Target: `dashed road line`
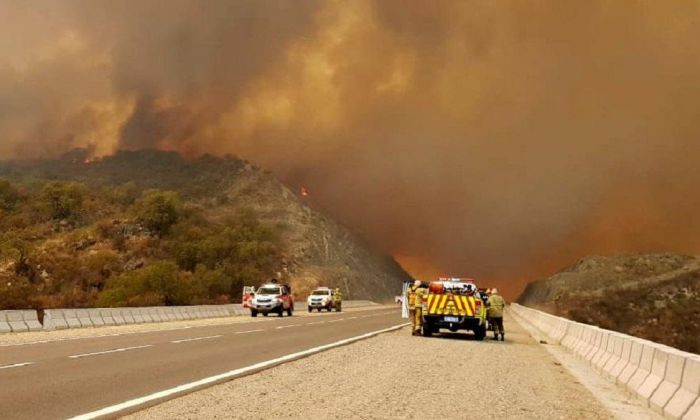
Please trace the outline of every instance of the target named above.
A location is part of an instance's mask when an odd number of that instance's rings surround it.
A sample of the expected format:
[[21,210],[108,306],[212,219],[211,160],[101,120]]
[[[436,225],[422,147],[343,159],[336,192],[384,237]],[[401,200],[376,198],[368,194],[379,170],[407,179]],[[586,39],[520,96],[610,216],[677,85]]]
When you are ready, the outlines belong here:
[[277,326],[276,329],[283,329],[288,328],[299,327],[302,325],[298,324],[294,324],[296,325]]
[[306,325],[317,325],[322,324],[327,322],[325,321],[316,321],[318,322],[313,322],[305,324]]
[[245,334],[259,332],[266,331],[263,329],[255,329],[257,330],[253,330],[245,331],[236,332],[233,334]]
[[0,366],[0,370],[6,369],[17,368],[27,366],[34,364],[33,362],[26,362],[22,363],[19,363],[10,365]]
[[224,335],[216,335],[212,336],[200,337],[185,339],[171,341],[171,343],[176,344],[188,342],[205,340],[209,339],[213,339],[222,337]]
[[68,358],[75,359],[92,356],[108,354],[128,351],[138,349],[153,347],[153,345],[148,345],[136,346],[132,347],[128,347],[104,351],[91,353],[87,353],[68,356]]

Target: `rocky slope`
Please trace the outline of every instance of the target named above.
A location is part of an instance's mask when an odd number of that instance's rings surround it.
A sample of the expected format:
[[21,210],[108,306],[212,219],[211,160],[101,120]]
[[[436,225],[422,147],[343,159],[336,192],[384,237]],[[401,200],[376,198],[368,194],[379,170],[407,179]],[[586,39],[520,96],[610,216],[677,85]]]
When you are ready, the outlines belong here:
[[529,284],[518,300],[521,304],[541,309],[582,322],[656,341],[691,352],[700,353],[700,268],[700,257],[665,254],[625,255],[607,257],[598,256],[585,258],[549,278]]

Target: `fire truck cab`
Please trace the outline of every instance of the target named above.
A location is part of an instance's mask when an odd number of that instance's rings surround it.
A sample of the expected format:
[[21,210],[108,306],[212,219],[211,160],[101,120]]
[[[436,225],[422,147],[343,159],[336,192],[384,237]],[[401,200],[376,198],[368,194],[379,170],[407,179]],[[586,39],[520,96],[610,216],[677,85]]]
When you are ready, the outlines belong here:
[[427,294],[423,295],[422,310],[422,335],[428,337],[444,328],[454,332],[465,330],[472,331],[477,340],[483,340],[486,334],[486,306],[480,295],[472,279],[452,278],[441,278],[435,281],[430,282]]

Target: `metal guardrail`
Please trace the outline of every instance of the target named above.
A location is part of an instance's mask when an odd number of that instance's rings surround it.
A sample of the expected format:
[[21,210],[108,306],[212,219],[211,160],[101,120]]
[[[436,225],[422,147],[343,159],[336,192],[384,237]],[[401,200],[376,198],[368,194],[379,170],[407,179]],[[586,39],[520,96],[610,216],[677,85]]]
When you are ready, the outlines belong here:
[[585,324],[572,321],[514,303],[510,307],[515,315],[534,326],[551,340],[565,347],[584,360],[597,372],[647,403],[652,410],[668,418],[679,419],[700,419],[700,355],[687,352],[639,338]]

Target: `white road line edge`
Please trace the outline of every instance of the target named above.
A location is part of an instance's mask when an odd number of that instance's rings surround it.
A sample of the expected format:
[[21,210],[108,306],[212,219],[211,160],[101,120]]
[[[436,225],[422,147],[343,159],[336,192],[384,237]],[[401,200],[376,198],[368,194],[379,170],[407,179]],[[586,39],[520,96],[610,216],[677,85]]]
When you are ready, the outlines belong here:
[[98,410],[73,417],[68,420],[88,420],[112,414],[144,404],[153,401],[204,386],[214,384],[222,380],[231,379],[305,357],[330,349],[363,340],[380,334],[397,330],[411,324],[409,323],[404,323],[380,330],[375,331],[325,345],[320,346],[309,349],[245,367],[185,384],[142,397],[134,399]]
[[215,335],[213,336],[209,336],[192,338],[177,340],[171,341],[171,343],[176,344],[188,342],[204,340],[211,339],[219,338],[223,336],[224,335]]
[[300,324],[293,324],[295,325],[278,326],[277,325],[276,329],[283,329],[287,328],[298,327],[302,325]]
[[22,367],[34,364],[33,362],[26,362],[22,363],[19,363],[10,365],[0,366],[0,370],[5,369],[15,368]]
[[81,354],[74,355],[68,356],[68,358],[75,359],[92,356],[121,352],[138,349],[151,347],[154,345],[147,345],[137,346],[131,347],[121,348],[98,352]]
[[245,334],[259,332],[266,331],[263,329],[255,329],[257,330],[253,330],[245,331],[236,332],[233,334]]

